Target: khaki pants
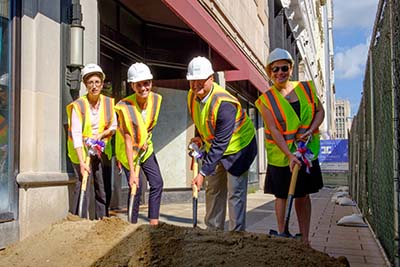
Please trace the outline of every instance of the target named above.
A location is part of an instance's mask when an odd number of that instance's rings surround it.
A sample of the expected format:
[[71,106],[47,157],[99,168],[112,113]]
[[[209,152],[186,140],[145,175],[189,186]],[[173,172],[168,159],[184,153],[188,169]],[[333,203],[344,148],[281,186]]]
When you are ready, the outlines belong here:
[[227,199],[228,200],[229,222],[229,231],[244,231],[246,222],[246,212],[247,190],[248,172],[246,172],[240,176],[234,176],[228,173],[220,163],[216,166],[216,174],[209,176],[205,176],[206,184],[205,188],[206,192],[206,208],[205,223],[209,229],[213,229],[217,228],[218,229],[224,230],[224,226],[226,214]]

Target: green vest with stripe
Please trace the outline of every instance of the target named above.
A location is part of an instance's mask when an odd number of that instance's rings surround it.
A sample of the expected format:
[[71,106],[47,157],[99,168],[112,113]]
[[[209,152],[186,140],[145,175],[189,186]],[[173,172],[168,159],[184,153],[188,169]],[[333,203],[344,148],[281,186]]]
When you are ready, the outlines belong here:
[[129,169],[128,159],[126,155],[124,133],[124,128],[128,130],[128,132],[132,139],[133,159],[135,159],[143,146],[147,143],[147,151],[140,161],[142,162],[146,161],[154,151],[152,140],[152,129],[156,126],[157,122],[162,100],[162,96],[153,92],[150,92],[147,101],[147,105],[145,110],[147,119],[143,120],[142,111],[139,106],[136,99],[136,94],[133,94],[119,101],[115,107],[115,109],[118,115],[118,128],[116,134],[116,156],[117,158],[125,168]]
[[7,119],[0,115],[0,147],[8,144],[8,123]]
[[229,144],[224,154],[225,155],[235,154],[247,146],[251,141],[255,135],[255,130],[253,125],[246,113],[242,109],[240,102],[233,96],[223,88],[216,83],[213,83],[213,87],[211,92],[203,107],[201,107],[202,104],[197,100],[195,95],[192,90],[189,90],[188,99],[188,108],[194,122],[197,130],[205,145],[207,153],[210,150],[216,127],[216,122],[218,115],[218,111],[220,106],[223,101],[226,101],[234,104],[237,108],[236,118],[234,131]]
[[[280,93],[274,86],[259,97],[255,104],[259,111],[263,104],[272,114],[277,127],[283,136],[291,152],[296,151],[295,141],[308,130],[312,122],[316,112],[316,108],[318,104],[318,100],[313,82],[311,81],[306,81],[304,82],[293,82],[294,90],[300,102],[300,118],[299,118],[291,105]],[[266,124],[265,126],[265,145],[267,153],[268,164],[281,167],[290,165],[287,157],[278,146],[273,138],[271,133]],[[314,159],[317,159],[320,149],[320,134],[318,129],[313,132],[312,138],[307,145],[314,155]]]
[[[79,159],[75,150],[72,138],[71,127],[71,118],[72,110],[75,110],[79,118],[79,120],[82,126],[82,132],[83,144],[85,144],[85,138],[93,138],[92,132],[92,128],[90,110],[90,105],[86,94],[78,99],[67,106],[66,109],[68,117],[68,140],[67,145],[68,151],[68,155],[73,163],[79,164]],[[107,129],[111,126],[113,121],[114,105],[114,99],[100,94],[99,102],[100,100],[99,111],[99,120],[98,133],[101,133]],[[105,143],[105,148],[104,152],[108,157],[110,159],[112,155],[112,148],[110,140],[111,136],[102,139]],[[82,154],[84,160],[87,156],[87,149],[82,148]]]

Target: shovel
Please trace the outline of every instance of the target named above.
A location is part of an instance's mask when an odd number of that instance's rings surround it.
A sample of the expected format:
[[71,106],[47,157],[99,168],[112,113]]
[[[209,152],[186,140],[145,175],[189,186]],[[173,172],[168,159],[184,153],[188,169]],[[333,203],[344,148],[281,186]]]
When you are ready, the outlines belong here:
[[[103,141],[90,138],[89,138],[85,140],[85,148],[87,148],[87,155],[85,163],[90,169],[91,156],[96,156],[101,157],[101,153],[104,151],[105,144]],[[87,188],[87,183],[89,174],[86,170],[82,175],[81,190],[79,198],[78,213],[79,217],[83,217],[83,203],[84,201]]]
[[[87,186],[87,182],[89,174],[87,171],[85,171],[82,176],[81,189],[79,200],[78,213],[79,217],[83,218],[83,205],[84,199],[86,192]],[[88,155],[85,163],[88,166],[90,166],[90,160],[91,162],[90,155]]]
[[[197,225],[197,216],[198,198],[198,189],[197,185],[194,184],[192,187],[192,191],[193,205],[192,207],[193,211],[193,227],[194,229]],[[198,163],[196,159],[194,157],[193,159],[193,168],[192,166],[193,174],[193,179],[197,176],[198,172]]]
[[[131,185],[130,198],[128,209],[128,221],[131,222],[132,217],[134,200],[137,190],[137,185],[135,184]],[[143,150],[139,155],[135,165],[135,174],[138,178],[139,177],[140,171],[140,162],[146,151],[147,150]]]
[[278,231],[274,230],[271,229],[269,233],[271,235],[282,237],[289,237],[293,238],[298,237],[298,235],[294,236],[290,234],[289,229],[289,223],[291,212],[294,196],[297,180],[298,173],[300,166],[297,164],[295,164],[292,173],[291,179],[288,196],[287,203],[287,207],[285,215],[285,225],[284,232],[280,234],[279,235]]

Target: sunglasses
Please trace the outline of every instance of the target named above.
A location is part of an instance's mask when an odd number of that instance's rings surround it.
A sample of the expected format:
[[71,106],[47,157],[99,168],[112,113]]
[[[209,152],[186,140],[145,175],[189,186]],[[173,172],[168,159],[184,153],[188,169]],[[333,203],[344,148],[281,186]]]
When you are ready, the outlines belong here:
[[283,72],[287,72],[289,70],[289,66],[287,65],[283,65],[285,66],[276,66],[271,69],[272,72],[275,73],[276,73],[280,70]]

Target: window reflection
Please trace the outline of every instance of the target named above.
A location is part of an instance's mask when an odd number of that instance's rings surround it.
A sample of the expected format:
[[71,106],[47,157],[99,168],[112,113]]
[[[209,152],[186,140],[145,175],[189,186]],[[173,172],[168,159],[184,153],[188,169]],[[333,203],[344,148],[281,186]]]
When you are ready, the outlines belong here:
[[9,113],[9,65],[9,49],[10,45],[9,30],[10,26],[9,13],[10,1],[0,1],[0,213],[9,211],[10,207],[9,199],[10,193],[9,181],[10,181],[8,169],[9,169],[8,163],[9,149],[8,137]]

